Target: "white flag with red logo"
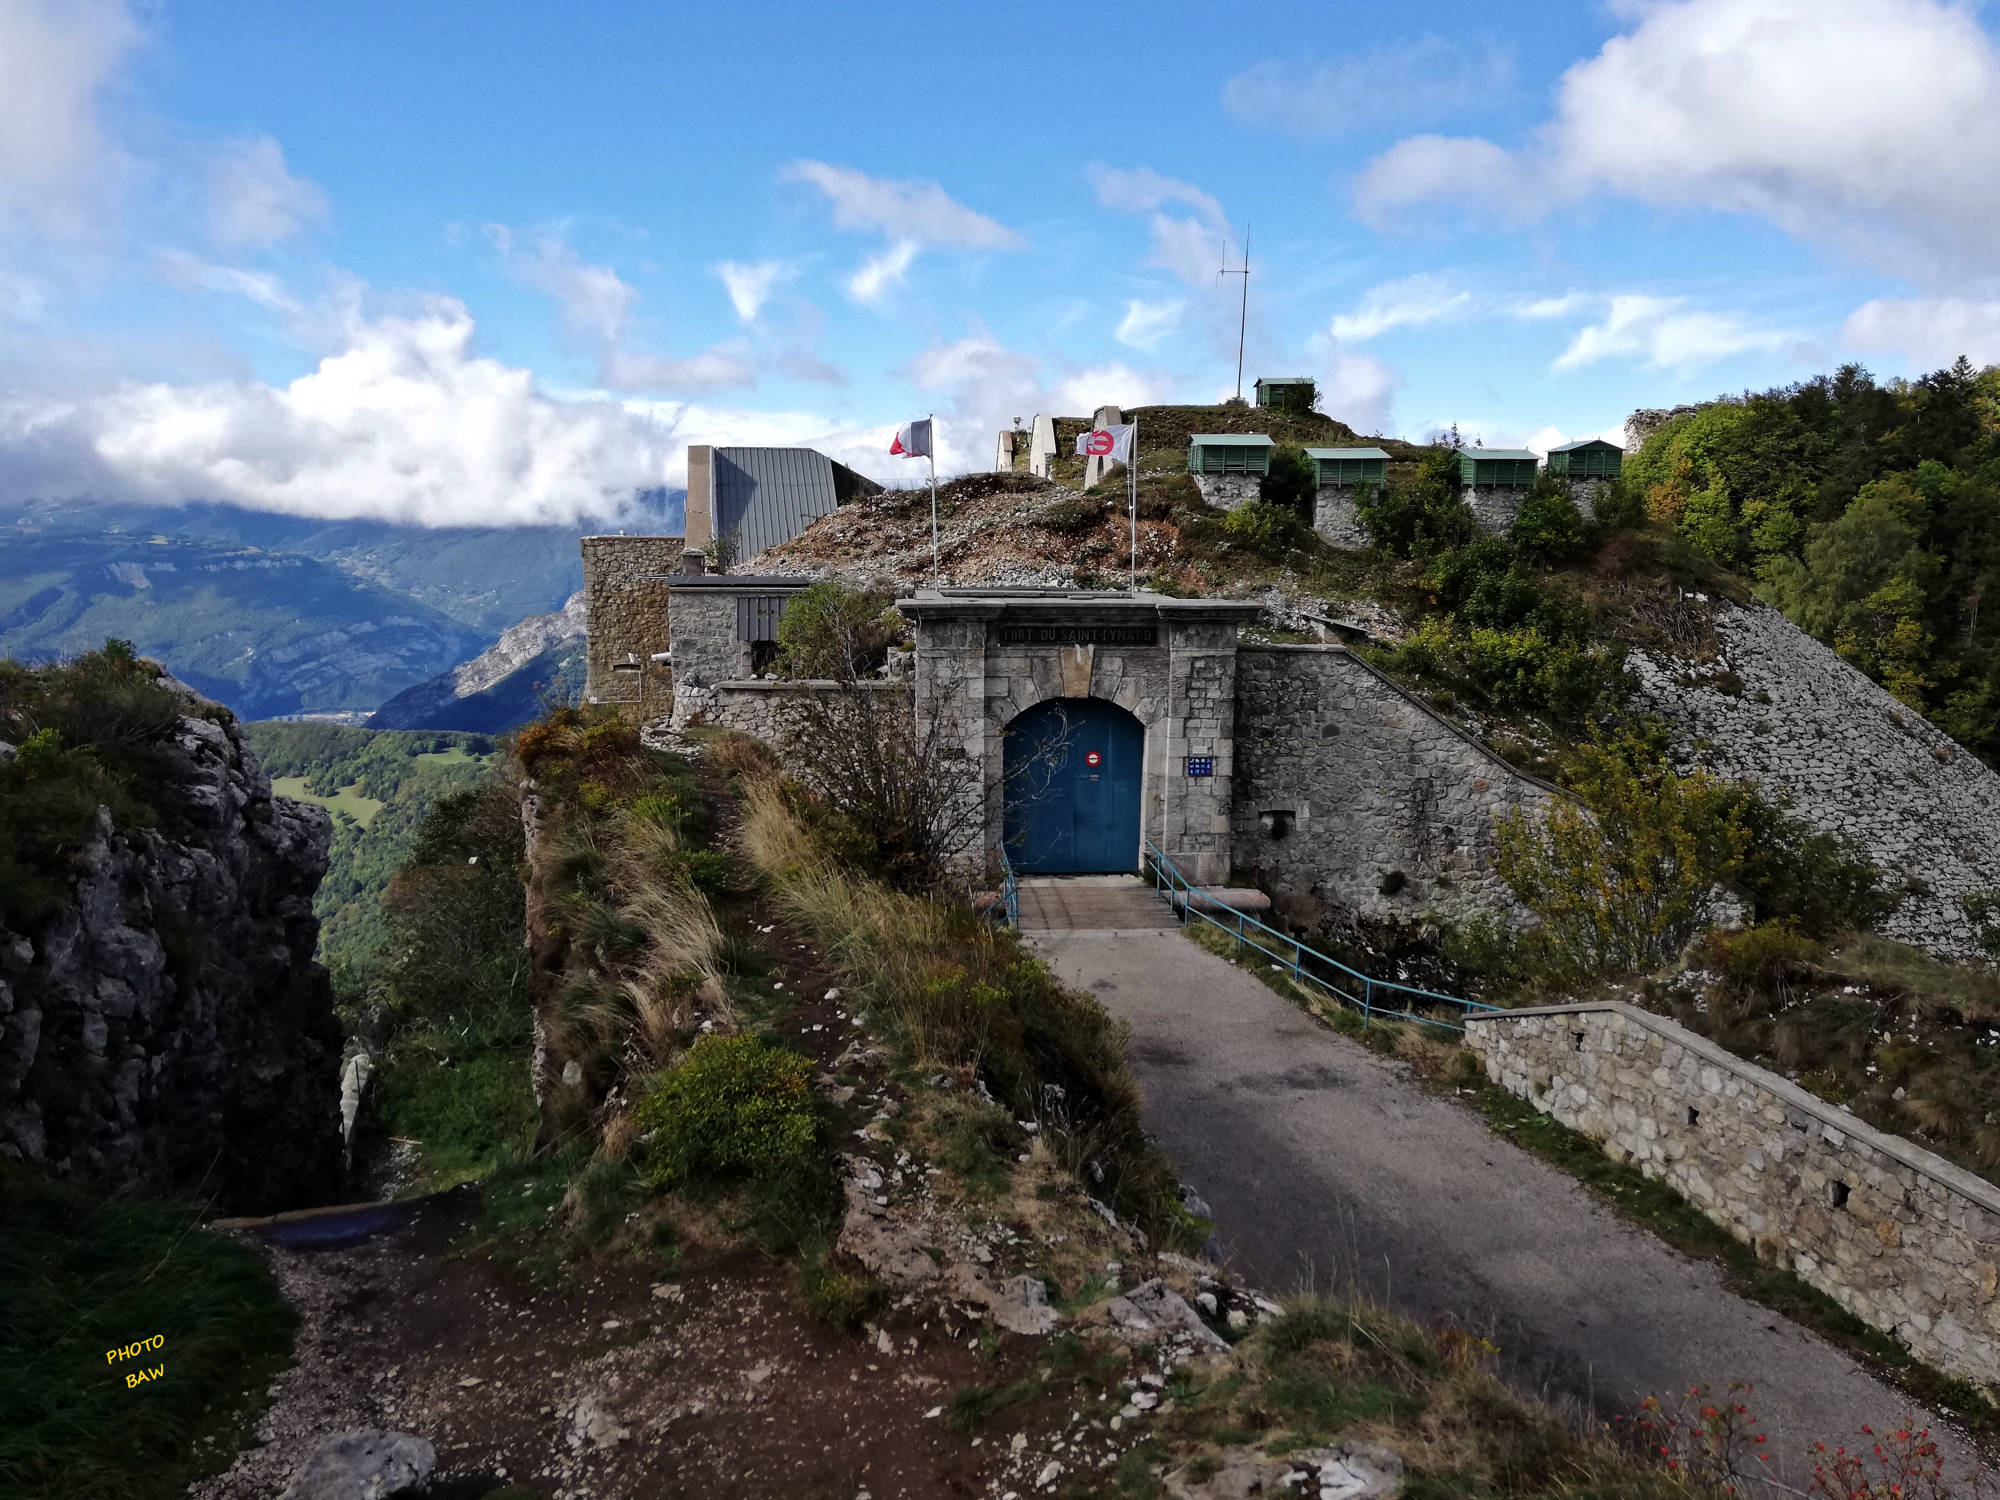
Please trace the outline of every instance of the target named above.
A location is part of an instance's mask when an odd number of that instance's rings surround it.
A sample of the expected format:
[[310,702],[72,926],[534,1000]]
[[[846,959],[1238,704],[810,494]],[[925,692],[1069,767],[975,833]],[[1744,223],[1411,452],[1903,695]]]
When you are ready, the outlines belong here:
[[1075,449],[1077,456],[1101,457],[1126,463],[1129,468],[1132,461],[1132,442],[1136,424],[1120,424],[1091,429],[1077,436]]
[[929,418],[905,424],[898,431],[889,451],[892,456],[929,456],[933,454],[932,439],[932,422]]

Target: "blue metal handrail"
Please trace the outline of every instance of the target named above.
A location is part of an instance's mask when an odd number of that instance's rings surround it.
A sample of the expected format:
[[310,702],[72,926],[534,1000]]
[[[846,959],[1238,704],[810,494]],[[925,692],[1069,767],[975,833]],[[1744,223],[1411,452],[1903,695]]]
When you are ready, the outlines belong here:
[[1003,843],[999,847],[999,858],[1002,870],[1001,901],[1007,924],[1019,931],[1019,891],[1017,877]]
[[[1194,916],[1235,937],[1239,952],[1246,946],[1288,969],[1297,983],[1308,984],[1361,1013],[1365,1029],[1378,1015],[1461,1032],[1465,1013],[1498,1011],[1500,1007],[1368,976],[1231,907],[1185,877],[1171,860],[1148,839],[1145,848],[1156,891],[1178,909],[1184,924]],[[1457,1022],[1418,1012],[1417,1005],[1458,1007],[1461,1019]],[[1289,956],[1255,941],[1251,928],[1290,949]],[[1227,913],[1234,925],[1219,918],[1215,913]]]

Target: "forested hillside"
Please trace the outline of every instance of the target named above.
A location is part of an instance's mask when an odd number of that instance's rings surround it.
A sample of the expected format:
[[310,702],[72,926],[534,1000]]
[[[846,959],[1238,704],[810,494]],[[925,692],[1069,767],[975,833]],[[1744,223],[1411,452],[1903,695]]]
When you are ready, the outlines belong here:
[[1671,524],[1710,558],[1750,575],[1778,608],[1990,762],[2000,763],[2000,609],[1985,608],[1985,595],[2000,592],[2000,368],[1977,373],[1963,360],[1913,382],[1878,383],[1858,365],[1790,387],[1718,402],[1660,428],[1626,464],[1626,480],[1654,517]]
[[320,955],[344,989],[377,956],[386,935],[381,896],[411,853],[419,824],[433,803],[444,794],[479,784],[485,776],[495,744],[482,735],[434,732],[378,731],[319,723],[262,722],[244,726],[278,793],[317,802],[333,813],[335,825],[328,870],[314,903],[321,920]]

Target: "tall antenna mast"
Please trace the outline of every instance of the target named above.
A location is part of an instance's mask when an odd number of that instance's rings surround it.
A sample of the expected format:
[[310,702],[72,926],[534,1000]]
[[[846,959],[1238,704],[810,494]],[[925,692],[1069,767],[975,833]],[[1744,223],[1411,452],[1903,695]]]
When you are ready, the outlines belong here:
[[1240,403],[1244,353],[1244,338],[1247,325],[1247,285],[1250,272],[1249,245],[1249,232],[1246,224],[1245,244],[1243,264],[1240,270],[1232,271],[1226,266],[1226,252],[1223,266],[1219,269],[1218,277],[1236,273],[1243,278],[1239,328],[1239,354],[1235,394],[1235,399]]

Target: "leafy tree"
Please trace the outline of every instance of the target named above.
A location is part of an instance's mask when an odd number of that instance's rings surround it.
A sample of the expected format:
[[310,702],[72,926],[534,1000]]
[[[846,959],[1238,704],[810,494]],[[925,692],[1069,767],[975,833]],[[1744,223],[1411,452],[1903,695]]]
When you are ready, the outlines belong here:
[[1290,511],[1308,526],[1312,523],[1317,491],[1316,474],[1313,463],[1300,446],[1287,444],[1277,447],[1271,455],[1268,472],[1260,483],[1259,498],[1263,503]]
[[850,681],[874,671],[884,661],[888,648],[903,635],[902,618],[893,611],[887,595],[851,589],[833,579],[814,584],[792,598],[777,626],[778,669],[785,677]]
[[1568,483],[1543,473],[1523,501],[1508,535],[1523,556],[1535,562],[1555,567],[1575,560],[1589,550],[1591,539],[1589,529],[1574,503]]
[[1429,557],[1472,540],[1477,525],[1462,498],[1458,455],[1455,447],[1441,446],[1428,450],[1420,460],[1415,478],[1363,493],[1356,500],[1357,517],[1375,545],[1399,557]]

